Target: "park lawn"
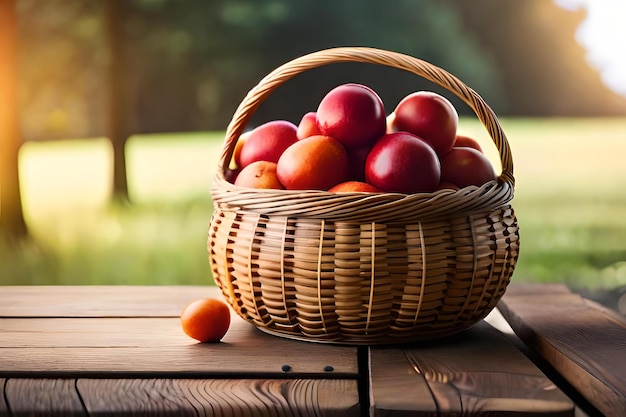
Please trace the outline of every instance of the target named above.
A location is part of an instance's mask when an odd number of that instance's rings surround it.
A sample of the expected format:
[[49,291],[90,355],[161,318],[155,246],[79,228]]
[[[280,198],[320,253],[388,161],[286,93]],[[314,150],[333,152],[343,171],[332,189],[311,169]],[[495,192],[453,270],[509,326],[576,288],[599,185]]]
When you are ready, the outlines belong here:
[[[25,214],[36,243],[25,243],[18,253],[0,247],[0,284],[153,284],[212,284],[206,250],[207,227],[211,215],[210,184],[223,143],[223,132],[201,132],[197,133],[146,135],[131,138],[127,148],[131,204],[108,204],[111,172],[111,149],[106,139],[96,139],[24,144],[20,157]],[[626,285],[626,166],[623,155],[626,150],[626,119],[505,119],[500,120],[512,147],[516,180],[516,196],[512,203],[519,219],[521,238],[520,258],[513,280],[533,282],[564,282],[576,287],[614,287]],[[461,130],[478,138],[490,158],[497,164],[497,153],[484,128],[473,119],[461,119]]]

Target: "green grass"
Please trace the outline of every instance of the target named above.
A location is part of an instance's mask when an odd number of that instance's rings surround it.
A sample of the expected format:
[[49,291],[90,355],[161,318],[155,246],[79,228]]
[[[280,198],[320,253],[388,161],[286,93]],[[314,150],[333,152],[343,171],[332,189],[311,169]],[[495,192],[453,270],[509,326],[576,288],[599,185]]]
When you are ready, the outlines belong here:
[[105,139],[44,143],[28,143],[22,148],[20,159],[25,216],[35,242],[26,242],[17,253],[0,246],[0,284],[211,284],[212,280],[205,248],[208,225],[212,211],[209,188],[223,140],[222,133],[187,134],[138,136],[131,139],[127,151],[131,205],[110,205],[108,199],[111,182],[111,148]]
[[[139,136],[131,139],[127,148],[132,206],[109,205],[111,149],[104,139],[47,143],[27,143],[21,151],[21,169],[26,217],[36,243],[27,243],[17,252],[0,246],[0,284],[212,284],[205,247],[207,227],[212,211],[209,190],[223,138],[222,133],[204,133]],[[626,150],[626,119],[502,119],[502,124],[513,150],[516,181],[516,194],[513,204],[519,220],[521,237],[520,259],[513,280],[533,282],[564,282],[577,287],[614,287],[626,284],[626,168],[623,156]],[[472,119],[462,119],[461,130],[478,138],[489,156],[497,163],[497,154],[483,127]]]

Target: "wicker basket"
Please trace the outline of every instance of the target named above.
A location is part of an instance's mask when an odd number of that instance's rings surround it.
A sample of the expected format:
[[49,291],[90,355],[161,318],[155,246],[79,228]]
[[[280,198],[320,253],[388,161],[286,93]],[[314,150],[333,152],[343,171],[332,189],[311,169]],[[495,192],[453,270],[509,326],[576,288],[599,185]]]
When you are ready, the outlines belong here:
[[[334,48],[299,57],[274,70],[249,92],[236,111],[227,129],[225,142],[212,190],[214,209],[208,236],[208,249],[214,279],[229,303],[240,316],[268,333],[295,339],[353,345],[402,343],[437,338],[457,333],[474,325],[491,311],[505,292],[518,257],[519,239],[517,221],[510,205],[514,189],[513,165],[509,145],[494,113],[475,92],[449,73],[424,61],[397,53],[369,48]],[[496,180],[482,186],[407,195],[392,193],[375,194],[251,189],[234,186],[224,178],[237,140],[256,109],[276,88],[301,72],[328,64],[343,62],[363,62],[393,67],[416,74],[449,90],[470,106],[488,131],[499,152],[503,170]]]

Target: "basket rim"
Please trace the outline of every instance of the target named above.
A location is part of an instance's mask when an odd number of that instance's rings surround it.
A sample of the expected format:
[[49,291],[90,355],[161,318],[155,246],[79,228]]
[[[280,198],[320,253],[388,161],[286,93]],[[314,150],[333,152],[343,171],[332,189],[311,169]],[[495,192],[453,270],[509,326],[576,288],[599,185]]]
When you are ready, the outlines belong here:
[[431,193],[404,194],[396,193],[372,193],[356,192],[336,193],[314,190],[278,190],[249,188],[236,186],[223,179],[217,178],[212,190],[212,198],[215,204],[214,210],[254,214],[258,216],[271,216],[291,218],[310,219],[339,222],[376,222],[383,218],[385,223],[406,223],[437,220],[447,218],[485,213],[506,205],[513,199],[514,191],[509,183],[496,180],[487,183],[480,187],[471,186],[458,190],[444,189]]

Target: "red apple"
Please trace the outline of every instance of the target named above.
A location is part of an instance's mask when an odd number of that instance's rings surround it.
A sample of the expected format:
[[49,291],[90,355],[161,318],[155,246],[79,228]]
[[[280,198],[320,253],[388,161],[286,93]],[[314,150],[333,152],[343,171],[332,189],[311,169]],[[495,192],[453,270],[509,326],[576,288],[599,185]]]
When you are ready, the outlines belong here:
[[239,155],[239,167],[243,168],[253,162],[262,160],[276,163],[285,149],[297,141],[297,128],[293,123],[283,120],[274,120],[263,124],[251,130],[241,148]]
[[368,156],[365,167],[366,181],[376,187],[388,192],[410,193],[425,192],[431,192],[435,190],[440,182],[440,163],[437,155],[431,146],[420,138],[407,132],[397,132],[384,135],[373,147]]
[[307,137],[316,135],[320,135],[321,133],[317,126],[317,119],[316,112],[307,112],[302,118],[300,122],[297,127],[297,138],[302,139]]
[[346,148],[360,148],[370,146],[386,132],[386,116],[383,103],[379,96],[370,88],[360,84],[351,83],[338,86],[325,95],[321,101],[317,110],[317,125],[322,135],[332,136],[341,141]]
[[473,148],[483,153],[483,151],[481,145],[476,140],[471,137],[465,135],[461,135],[457,134],[453,147],[468,147]]
[[461,188],[472,185],[479,186],[497,178],[493,166],[487,157],[476,149],[465,147],[455,147],[442,158],[441,163],[441,181],[454,184]]
[[347,180],[349,173],[349,159],[347,151],[340,141],[330,136],[316,135],[298,141],[287,148],[281,156],[277,164],[277,173],[279,181],[289,190],[327,190],[337,184]]
[[440,156],[448,152],[453,146],[456,136],[458,124],[458,114],[451,102],[444,97],[434,92],[426,91],[421,91],[410,94],[402,99],[394,110],[395,116],[391,127],[398,131],[406,131],[414,134],[427,141]]
[[233,184],[234,184],[237,177],[241,169],[237,168],[227,168],[225,171],[224,176],[227,181]]
[[379,193],[384,192],[377,188],[372,185],[365,182],[359,181],[346,181],[332,187],[327,191],[336,193],[343,192],[364,192]]
[[442,182],[438,185],[437,190],[447,189],[454,190],[456,191],[460,189],[458,186],[449,182]]
[[234,184],[238,186],[254,188],[269,189],[284,189],[277,176],[277,163],[266,161],[255,161],[243,168],[236,177]]

